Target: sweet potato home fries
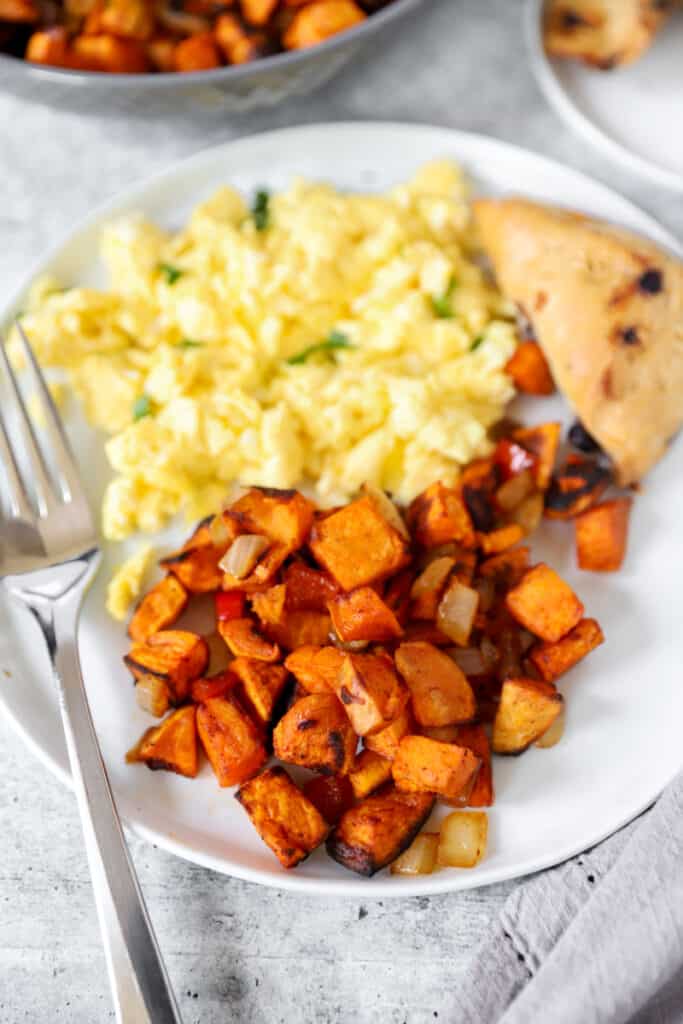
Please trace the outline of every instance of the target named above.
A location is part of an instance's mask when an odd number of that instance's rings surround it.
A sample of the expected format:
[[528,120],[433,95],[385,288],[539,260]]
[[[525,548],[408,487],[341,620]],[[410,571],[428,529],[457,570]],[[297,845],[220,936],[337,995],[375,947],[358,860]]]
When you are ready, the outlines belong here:
[[280,52],[311,47],[364,21],[370,15],[392,0],[177,0],[0,0],[0,48],[34,63],[74,70],[119,73],[168,72],[193,72],[246,63]]

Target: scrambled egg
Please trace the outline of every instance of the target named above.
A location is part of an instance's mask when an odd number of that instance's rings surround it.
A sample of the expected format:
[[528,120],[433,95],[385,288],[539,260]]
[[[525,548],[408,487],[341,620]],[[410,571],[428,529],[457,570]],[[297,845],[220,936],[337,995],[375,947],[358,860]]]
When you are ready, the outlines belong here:
[[195,210],[183,230],[171,235],[138,216],[109,224],[102,232],[101,254],[109,279],[108,291],[59,287],[44,279],[34,286],[23,322],[44,365],[63,367],[91,423],[111,436],[105,449],[114,474],[103,501],[104,536],[117,541],[138,530],[155,531],[180,510],[191,520],[217,509],[233,481],[277,487],[312,484],[320,501],[330,504],[348,497],[367,479],[406,502],[438,477],[451,482],[462,464],[489,451],[487,428],[499,419],[514,390],[503,369],[517,342],[512,311],[475,263],[466,185],[457,166],[446,162],[426,165],[413,180],[381,195],[342,194],[328,185],[296,180],[287,191],[260,200],[254,214],[235,190],[225,187]]
[[117,569],[107,588],[106,603],[106,609],[113,618],[119,621],[125,620],[131,605],[140,595],[145,578],[152,562],[154,552],[151,545],[145,545],[140,548]]

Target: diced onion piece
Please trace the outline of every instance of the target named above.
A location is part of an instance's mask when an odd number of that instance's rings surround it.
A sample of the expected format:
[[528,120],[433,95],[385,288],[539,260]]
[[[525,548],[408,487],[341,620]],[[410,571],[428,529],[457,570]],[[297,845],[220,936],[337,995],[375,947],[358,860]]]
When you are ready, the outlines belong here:
[[565,722],[565,711],[563,707],[560,713],[551,725],[541,737],[536,741],[535,746],[545,749],[555,746],[560,740],[564,734]]
[[480,649],[475,647],[469,647],[467,648],[449,648],[446,652],[458,666],[466,676],[484,674],[488,668]]
[[485,856],[487,847],[488,819],[486,813],[477,811],[457,811],[448,815],[442,822],[437,853],[437,863],[442,866],[469,868],[476,866]]
[[431,562],[415,580],[411,589],[411,597],[417,598],[429,593],[438,591],[445,583],[455,563],[454,559],[450,557],[442,557]]
[[208,529],[212,544],[218,548],[225,548],[229,543],[231,538],[231,534],[222,515],[219,514],[213,517],[209,524]]
[[437,615],[437,627],[455,643],[463,647],[467,645],[479,604],[479,595],[477,591],[464,585],[458,581],[454,581],[443,596],[439,605]]
[[511,521],[518,524],[523,530],[525,534],[529,535],[536,530],[543,516],[544,504],[544,499],[541,492],[535,492],[524,499],[511,513]]
[[402,516],[394,502],[389,498],[385,491],[370,482],[367,482],[362,485],[361,491],[374,502],[381,516],[406,540],[410,540],[410,535]]
[[434,870],[439,842],[439,833],[419,833],[409,848],[391,864],[391,874],[406,875],[410,876],[431,874]]
[[136,700],[140,708],[154,716],[159,718],[166,714],[170,705],[168,688],[165,681],[153,675],[142,675],[136,682],[135,687]]
[[534,490],[535,484],[534,476],[530,469],[527,469],[512,477],[499,487],[496,493],[496,501],[500,508],[504,510],[511,510],[517,506]]
[[488,636],[484,636],[481,642],[480,647],[482,657],[485,664],[486,670],[490,670],[494,668],[500,659],[500,653],[497,647]]
[[223,559],[219,562],[219,567],[226,573],[238,579],[245,579],[251,572],[261,556],[270,546],[270,542],[267,537],[260,535],[245,534],[239,536],[234,540]]

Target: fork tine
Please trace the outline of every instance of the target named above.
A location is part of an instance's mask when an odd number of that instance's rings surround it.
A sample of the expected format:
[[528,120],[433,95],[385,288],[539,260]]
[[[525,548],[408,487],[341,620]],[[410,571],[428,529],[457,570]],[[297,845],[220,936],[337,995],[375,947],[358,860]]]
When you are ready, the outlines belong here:
[[[32,480],[39,516],[44,517],[55,505],[54,495],[45,464],[36,440],[35,434],[14,372],[10,364],[5,345],[0,342],[0,364],[10,384],[12,394],[14,398],[23,434],[27,458],[30,466]],[[16,460],[12,458],[12,462],[16,470]],[[6,431],[3,431],[4,437],[8,441]]]
[[15,323],[22,345],[23,352],[30,368],[34,386],[41,399],[45,415],[47,432],[59,473],[60,483],[65,501],[73,501],[84,498],[74,456],[52,397],[27,336],[18,319]]
[[8,496],[10,516],[30,522],[35,518],[27,493],[22,482],[20,472],[13,453],[5,423],[0,410],[0,463],[4,468],[9,490]]

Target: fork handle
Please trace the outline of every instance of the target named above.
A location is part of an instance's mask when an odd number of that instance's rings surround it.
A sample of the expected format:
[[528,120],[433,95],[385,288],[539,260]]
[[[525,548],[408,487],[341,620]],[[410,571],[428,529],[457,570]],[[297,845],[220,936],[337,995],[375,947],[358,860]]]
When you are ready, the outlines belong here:
[[76,643],[76,634],[81,601],[80,587],[70,589],[55,602],[33,595],[29,605],[45,636],[56,683],[75,793],[79,809],[117,1019],[122,1024],[182,1024],[153,929],[128,851],[94,728],[84,686]]

